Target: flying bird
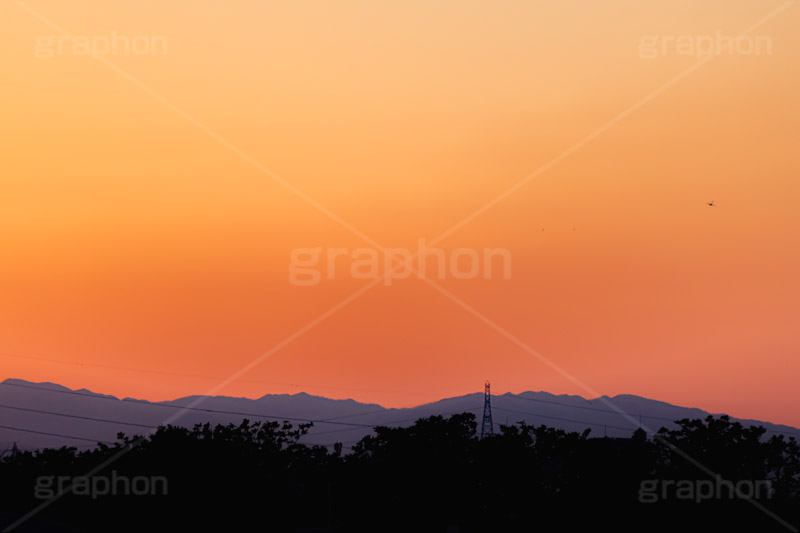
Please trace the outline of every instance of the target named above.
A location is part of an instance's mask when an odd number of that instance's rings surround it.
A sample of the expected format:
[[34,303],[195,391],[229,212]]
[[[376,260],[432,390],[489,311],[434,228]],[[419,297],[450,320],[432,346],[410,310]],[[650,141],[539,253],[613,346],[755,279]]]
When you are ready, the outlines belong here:
[[707,205],[712,207],[716,205],[715,204],[714,201],[710,201],[712,202],[707,202]]

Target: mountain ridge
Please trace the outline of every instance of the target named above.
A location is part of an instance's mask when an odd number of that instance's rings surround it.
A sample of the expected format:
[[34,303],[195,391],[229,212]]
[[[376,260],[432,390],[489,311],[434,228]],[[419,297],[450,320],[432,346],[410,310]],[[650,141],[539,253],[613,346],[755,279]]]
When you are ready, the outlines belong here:
[[[419,418],[435,415],[446,416],[461,412],[472,412],[479,421],[483,408],[483,392],[477,392],[404,408],[391,408],[350,399],[333,399],[301,392],[292,394],[266,394],[256,399],[237,397],[192,395],[159,402],[106,395],[85,389],[73,389],[51,382],[38,383],[10,377],[0,383],[0,450],[14,442],[24,449],[69,446],[87,447],[99,441],[114,442],[118,433],[141,434],[170,418],[172,424],[190,427],[199,423],[224,424],[241,422],[243,418],[265,420],[313,421],[314,425],[301,442],[329,446],[338,441],[348,447],[370,433],[375,425],[409,425]],[[675,428],[674,421],[685,418],[703,418],[712,414],[699,408],[680,406],[631,394],[605,395],[590,399],[568,394],[557,395],[543,391],[526,391],[518,394],[508,393],[491,396],[496,431],[500,425],[523,421],[529,424],[550,426],[570,431],[591,429],[590,436],[628,437],[640,425],[651,433],[662,427]],[[730,416],[743,424],[764,426],[770,434],[800,435],[800,429],[785,425]],[[625,416],[608,406],[606,401],[625,412]]]

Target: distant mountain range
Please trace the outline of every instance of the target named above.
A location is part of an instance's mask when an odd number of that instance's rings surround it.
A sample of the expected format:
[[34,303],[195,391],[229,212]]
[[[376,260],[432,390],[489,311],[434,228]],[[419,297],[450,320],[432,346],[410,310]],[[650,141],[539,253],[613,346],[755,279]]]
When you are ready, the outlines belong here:
[[[116,398],[83,389],[73,390],[54,383],[34,383],[17,379],[8,379],[0,383],[0,453],[16,444],[19,449],[31,450],[47,447],[74,446],[80,448],[93,447],[98,442],[114,442],[119,431],[129,435],[143,434],[172,418],[171,424],[190,427],[197,423],[240,423],[244,417],[251,420],[288,420],[294,424],[313,420],[314,426],[301,442],[326,445],[341,441],[346,448],[372,432],[375,425],[399,426],[412,424],[416,419],[428,416],[472,412],[480,424],[484,400],[482,393],[464,395],[410,408],[395,409],[349,400],[335,400],[304,393],[269,395],[256,399],[217,396],[206,398],[191,396],[163,402]],[[576,431],[591,429],[590,437],[629,437],[640,424],[653,432],[661,427],[675,428],[674,421],[683,418],[705,418],[709,413],[700,409],[683,407],[632,395],[586,399],[579,396],[555,395],[545,392],[526,392],[519,394],[508,393],[491,397],[495,430],[502,424],[511,424],[518,421]],[[784,434],[800,437],[800,429],[761,421],[739,419],[744,425],[762,425],[772,434]],[[631,416],[621,415],[614,407]]]

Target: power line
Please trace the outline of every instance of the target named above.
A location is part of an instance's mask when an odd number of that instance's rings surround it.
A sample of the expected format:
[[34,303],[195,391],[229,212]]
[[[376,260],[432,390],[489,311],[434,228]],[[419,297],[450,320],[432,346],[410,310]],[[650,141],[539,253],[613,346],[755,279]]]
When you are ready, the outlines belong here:
[[[10,426],[0,425],[0,428],[37,434],[51,436],[87,441],[94,443],[88,446],[92,446],[101,443],[111,445],[116,444],[112,442],[71,435],[65,435],[56,433],[46,432],[15,427]],[[329,444],[313,443],[297,443],[303,445],[320,446],[331,447],[335,445],[334,443]],[[345,443],[338,443],[342,444],[343,448],[352,448],[351,444],[358,442],[357,440],[355,441],[348,441]],[[35,449],[18,448],[19,451],[39,451]],[[82,446],[78,448],[86,448],[87,446]]]
[[[276,415],[251,413],[201,408],[193,407],[193,408],[149,402],[145,400],[136,400],[132,399],[120,400],[115,397],[82,393],[76,391],[52,389],[13,383],[0,383],[0,385],[12,386],[33,389],[33,390],[81,396],[94,399],[113,400],[121,402],[131,402],[151,406],[188,410],[211,413],[254,417],[281,420],[308,422],[347,426],[351,428],[365,428],[372,429],[378,425],[396,424],[419,419],[419,417],[392,421],[384,424],[368,424],[349,422],[342,422],[330,419],[318,419],[280,416]],[[130,424],[126,422],[93,418],[54,412],[30,409],[32,411],[59,416],[73,417],[106,422],[130,425],[136,425],[147,428],[158,427],[138,424]],[[459,413],[464,411],[458,411],[449,414]],[[0,405],[0,407],[14,407]],[[18,408],[22,410],[28,409]]]
[[[536,399],[512,395],[513,398],[521,399],[531,401],[558,405],[568,407],[608,413],[623,416],[615,411],[561,403],[552,401]],[[622,428],[604,424],[584,422],[571,420],[550,416],[540,415],[533,413],[525,413],[496,407],[494,408],[521,414],[528,414],[558,420],[601,426],[606,426],[610,428],[622,429],[627,431],[631,428]],[[784,431],[764,428],[765,432],[783,435],[800,435],[800,432]],[[657,419],[674,423],[677,421],[670,418],[651,415],[642,415],[639,417],[646,418]]]
[[9,409],[57,416],[101,422],[141,427],[151,429],[158,426],[147,425],[116,420],[103,419],[85,416],[62,413],[33,409],[11,406],[0,404],[0,408],[4,408]]
[[[340,422],[329,420],[322,420],[288,417],[282,417],[271,415],[263,415],[252,413],[195,408],[190,408],[193,410],[206,412],[279,419],[286,420],[304,421],[351,426],[343,429],[313,433],[314,436],[345,431],[350,431],[360,429],[374,429],[376,426],[401,423],[418,420],[419,417],[390,421],[384,424],[363,424]],[[148,425],[109,419],[105,419],[37,409],[25,408],[0,404],[0,408],[4,408],[49,415],[100,422],[133,426],[151,429],[158,426]],[[123,401],[129,401],[149,405],[179,409],[190,409],[182,407],[148,402],[141,400],[119,400],[114,397],[104,396],[82,393],[75,391],[60,390],[37,387],[28,385],[7,383],[0,383],[0,385],[14,386],[42,391],[83,396],[90,398]],[[45,434],[49,433],[30,430],[18,429],[22,431]],[[440,414],[441,417],[463,412],[462,411]],[[75,437],[73,438],[95,442],[94,439]],[[110,443],[106,441],[98,441],[101,442]],[[63,437],[72,438],[68,436]]]
[[112,400],[123,402],[139,403],[145,405],[158,407],[212,413],[223,414],[292,421],[310,422],[359,427],[372,428],[374,425],[366,424],[352,423],[310,418],[290,417],[273,415],[222,410],[209,409],[194,407],[186,407],[178,405],[171,405],[132,399],[120,400],[116,397],[104,396],[82,393],[75,391],[50,389],[21,384],[9,383],[0,383],[0,385],[20,387],[49,392],[81,396],[96,399]]
[[46,432],[14,427],[2,425],[0,425],[0,428],[37,434],[60,437],[65,438],[87,441],[95,443],[114,444],[112,442],[75,436]]
[[[149,429],[159,427],[156,425],[149,425],[123,421],[62,413],[58,412],[35,409],[25,408],[0,404],[0,408],[31,412],[42,414],[72,418],[99,422],[133,426]],[[362,429],[368,429],[364,426],[360,426],[321,432],[317,432],[313,433],[314,436],[345,431],[350,431]],[[394,424],[417,420],[419,417],[392,421],[388,424]],[[458,412],[444,413],[440,416],[447,416]],[[385,424],[377,424],[368,427],[372,430],[376,426]]]
[[[335,425],[348,426],[348,429],[313,433],[318,435],[361,428],[367,428],[371,429],[378,425],[396,424],[415,420],[418,418],[406,419],[380,424],[363,424],[351,422],[341,422],[336,419],[386,412],[384,411],[375,411],[325,419],[316,419],[241,412],[178,406],[133,399],[126,399],[122,400],[112,396],[90,394],[69,390],[60,390],[16,383],[0,382],[0,385],[17,387],[49,392],[87,397],[88,398],[137,403],[151,406],[211,413],[279,420],[307,422]],[[572,408],[613,414],[621,416],[618,412],[606,409],[568,404],[554,401],[511,395],[511,398]],[[77,418],[149,428],[158,427],[112,420],[106,420],[31,409],[15,408],[59,416]],[[577,421],[546,415],[541,415],[533,413],[525,413],[496,407],[496,408],[519,414],[529,414],[556,420],[599,426],[604,424]],[[800,435],[800,432],[784,431],[764,428],[766,432],[784,435]],[[644,418],[658,419],[674,423],[674,419],[652,415],[640,415]],[[443,415],[459,413],[464,411],[450,412]],[[616,429],[629,430],[629,428],[621,428],[617,426]],[[15,407],[0,405],[0,407],[14,408]],[[466,411],[477,410],[473,408]]]
[[524,412],[507,409],[495,406],[494,409],[524,415],[550,419],[573,423],[612,428],[627,431],[631,431],[631,428],[626,428],[604,424],[582,421],[568,419],[539,414],[537,413]]
[[347,415],[338,416],[334,417],[329,417],[323,420],[337,420],[346,418],[350,418],[369,415],[372,414],[386,413],[389,410],[384,408],[385,409],[370,411],[366,412]]
[[[425,417],[419,415],[418,417],[389,421],[391,422],[375,424],[373,427],[381,426],[388,427],[388,424],[398,424],[418,420]],[[357,427],[355,428],[349,428],[339,429],[321,432],[316,432],[310,433],[310,435],[317,436],[327,434],[349,431],[353,431],[361,429]],[[438,416],[450,416],[455,414],[482,409],[484,407],[475,407],[465,410],[461,410],[444,413],[437,413]]]

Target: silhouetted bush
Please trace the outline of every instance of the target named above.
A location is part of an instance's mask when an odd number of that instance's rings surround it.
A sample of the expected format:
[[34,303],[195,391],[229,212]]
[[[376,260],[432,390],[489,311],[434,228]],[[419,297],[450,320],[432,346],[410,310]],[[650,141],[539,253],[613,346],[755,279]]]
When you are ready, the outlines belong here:
[[[173,530],[178,531],[498,531],[587,530],[607,527],[616,531],[725,529],[786,530],[776,517],[796,526],[800,517],[800,449],[794,438],[766,437],[764,428],[743,426],[724,417],[677,421],[677,430],[662,429],[649,440],[640,429],[629,439],[589,438],[589,431],[580,434],[522,422],[502,427],[494,437],[477,439],[475,415],[467,413],[445,417],[437,416],[421,419],[408,428],[378,427],[344,455],[342,449],[298,444],[312,424],[261,422],[187,428],[166,425],[145,438],[120,434],[117,444],[80,452],[73,448],[22,453],[0,460],[0,515],[6,524],[42,504],[42,479],[83,477],[105,463],[109,463],[95,475],[166,480],[163,491],[146,495],[66,494],[51,502],[18,530],[79,531]],[[748,500],[739,497],[683,498],[690,486],[766,480],[771,491]]]

